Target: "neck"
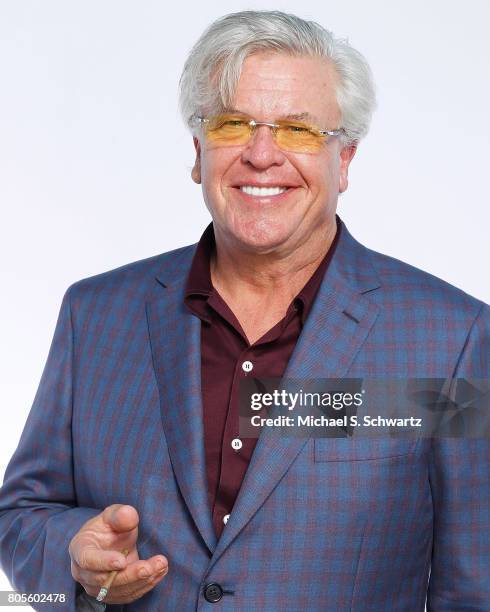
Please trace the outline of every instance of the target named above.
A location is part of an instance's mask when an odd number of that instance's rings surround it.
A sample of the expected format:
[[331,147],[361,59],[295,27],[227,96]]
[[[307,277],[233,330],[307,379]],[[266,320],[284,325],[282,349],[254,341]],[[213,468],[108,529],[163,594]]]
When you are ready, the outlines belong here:
[[232,303],[243,302],[252,299],[257,303],[271,298],[275,301],[290,302],[308,281],[330,248],[336,233],[336,224],[334,219],[332,224],[318,228],[307,240],[292,247],[280,249],[267,253],[254,253],[232,245],[221,236],[219,231],[215,227],[216,254],[211,263],[211,276],[213,284],[225,300]]

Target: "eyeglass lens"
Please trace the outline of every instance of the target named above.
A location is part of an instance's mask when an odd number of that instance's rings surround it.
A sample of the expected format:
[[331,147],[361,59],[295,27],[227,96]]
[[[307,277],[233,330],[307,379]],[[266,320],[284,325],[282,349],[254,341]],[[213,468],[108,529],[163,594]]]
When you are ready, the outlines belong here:
[[[258,126],[250,125],[250,118],[233,115],[223,114],[212,118],[207,122],[205,130],[209,142],[217,146],[230,146],[247,144]],[[282,149],[297,152],[315,152],[320,149],[325,139],[323,135],[319,134],[315,129],[305,123],[293,121],[276,121],[276,128],[271,128],[278,146]]]

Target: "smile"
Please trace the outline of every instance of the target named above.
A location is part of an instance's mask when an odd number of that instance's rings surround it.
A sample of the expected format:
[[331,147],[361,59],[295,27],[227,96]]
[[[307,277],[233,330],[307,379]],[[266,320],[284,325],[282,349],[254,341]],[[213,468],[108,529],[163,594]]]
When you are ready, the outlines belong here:
[[266,197],[275,196],[287,191],[287,187],[280,186],[262,187],[244,185],[240,186],[240,190],[246,194],[251,196],[260,197]]

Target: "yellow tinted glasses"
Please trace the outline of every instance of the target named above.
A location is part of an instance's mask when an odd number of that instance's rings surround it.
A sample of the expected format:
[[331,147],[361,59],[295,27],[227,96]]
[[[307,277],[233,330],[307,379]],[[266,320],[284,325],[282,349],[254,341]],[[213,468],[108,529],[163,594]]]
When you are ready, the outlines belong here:
[[208,141],[217,146],[230,146],[247,144],[255,132],[258,126],[268,126],[271,130],[277,144],[282,149],[287,151],[313,153],[318,151],[330,136],[337,136],[343,133],[343,129],[329,130],[321,130],[309,124],[293,120],[280,120],[275,123],[259,122],[244,115],[230,113],[226,113],[211,117],[196,117],[195,120],[202,125]]

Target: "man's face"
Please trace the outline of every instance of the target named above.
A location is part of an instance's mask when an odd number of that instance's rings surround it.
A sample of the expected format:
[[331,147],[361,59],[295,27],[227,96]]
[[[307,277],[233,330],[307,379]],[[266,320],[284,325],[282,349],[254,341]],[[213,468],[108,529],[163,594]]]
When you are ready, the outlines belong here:
[[[196,148],[196,163],[192,171],[194,181],[202,184],[204,199],[213,218],[216,235],[230,246],[262,253],[290,251],[305,243],[316,231],[324,234],[328,228],[334,227],[338,194],[347,188],[347,173],[349,164],[355,152],[355,147],[341,147],[339,137],[329,137],[317,153],[293,153],[279,148],[269,127],[259,126],[250,141],[245,145],[218,146],[204,137],[193,140]],[[249,57],[245,60],[233,102],[233,110],[238,111],[258,121],[273,123],[290,115],[309,114],[304,121],[323,129],[335,129],[340,127],[340,113],[335,99],[334,88],[337,76],[329,61],[321,58],[297,57],[274,53],[260,53]],[[249,195],[242,190],[245,186],[287,187],[286,191],[276,195]]]

